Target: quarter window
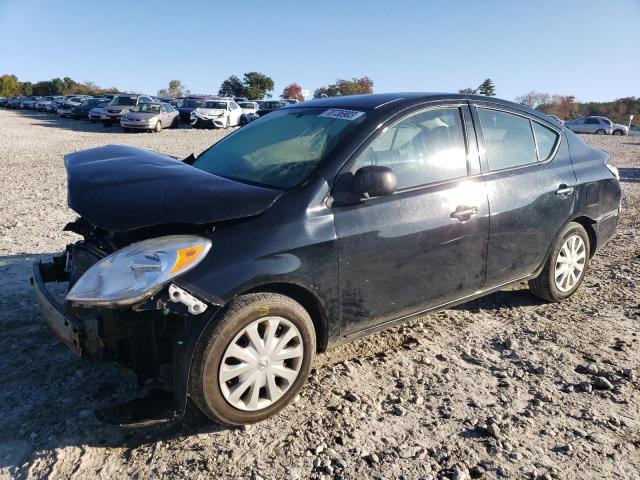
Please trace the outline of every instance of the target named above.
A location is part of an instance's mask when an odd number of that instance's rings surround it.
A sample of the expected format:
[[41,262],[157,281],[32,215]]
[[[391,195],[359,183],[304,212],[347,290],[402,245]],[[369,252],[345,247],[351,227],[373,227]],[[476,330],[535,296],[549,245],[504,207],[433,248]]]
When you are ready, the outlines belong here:
[[553,151],[556,144],[559,139],[559,135],[554,131],[536,122],[532,122],[538,153],[538,157],[541,162],[549,158]]
[[370,165],[379,165],[391,168],[397,176],[399,190],[429,183],[462,177],[467,174],[466,146],[460,108],[449,107],[424,111],[404,119],[387,129],[365,150],[356,163],[357,168]]
[[492,171],[515,167],[534,163],[538,161],[534,138],[530,122],[528,118],[506,112],[482,108],[477,108],[485,139],[489,167]]

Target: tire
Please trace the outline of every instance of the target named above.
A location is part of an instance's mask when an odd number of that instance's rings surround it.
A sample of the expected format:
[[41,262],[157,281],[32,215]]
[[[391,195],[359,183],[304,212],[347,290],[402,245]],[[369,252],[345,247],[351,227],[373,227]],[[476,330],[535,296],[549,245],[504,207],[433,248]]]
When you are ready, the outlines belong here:
[[161,131],[162,129],[162,125],[160,121],[158,121],[155,126],[154,131],[157,133]]
[[231,118],[227,117],[225,122],[224,127],[225,130],[229,128],[230,126],[230,119]]
[[613,133],[613,135],[618,136],[622,136],[623,132],[620,130],[615,130]]
[[[560,302],[572,296],[581,285],[588,270],[591,248],[589,237],[583,226],[574,222],[570,222],[563,229],[557,237],[553,248],[540,275],[528,282],[531,292],[536,296],[550,302]],[[575,240],[576,236],[581,240],[584,250],[573,258],[583,256],[583,260],[570,265],[567,269],[575,273],[581,263],[582,267],[575,282],[571,284],[571,278],[565,286],[561,285],[563,277],[561,270],[557,268],[563,264],[562,258],[566,261],[568,257],[560,253],[570,239],[574,239],[574,245],[580,245],[579,241]],[[560,283],[555,279],[560,278]]]
[[595,132],[596,134],[597,135],[605,135],[606,133],[604,129],[599,129]]
[[[196,348],[189,375],[189,394],[195,405],[209,418],[228,425],[253,424],[272,416],[288,405],[304,385],[313,361],[316,344],[315,331],[309,314],[299,303],[284,295],[273,293],[253,293],[240,296],[231,302],[206,328]],[[229,354],[232,348],[253,352],[257,351],[246,335],[239,336],[245,329],[257,325],[263,326],[255,331],[261,341],[269,335],[269,325],[282,325],[274,331],[274,343],[280,337],[290,352],[295,351],[302,356],[282,361],[271,359],[268,354],[258,359],[252,352],[245,363]],[[224,382],[219,375],[222,367],[232,368],[243,363],[248,370],[244,381],[239,375]],[[271,384],[276,390],[274,401],[270,394],[272,388],[267,386],[267,379],[273,379]],[[238,388],[239,398],[233,403],[234,388],[244,384],[246,388]],[[280,371],[291,377],[290,383],[277,375],[275,371]],[[250,382],[253,374],[259,375],[259,384]],[[255,390],[257,399],[252,409],[252,394]],[[291,340],[287,340],[288,335],[294,335]],[[241,346],[243,341],[247,346]]]

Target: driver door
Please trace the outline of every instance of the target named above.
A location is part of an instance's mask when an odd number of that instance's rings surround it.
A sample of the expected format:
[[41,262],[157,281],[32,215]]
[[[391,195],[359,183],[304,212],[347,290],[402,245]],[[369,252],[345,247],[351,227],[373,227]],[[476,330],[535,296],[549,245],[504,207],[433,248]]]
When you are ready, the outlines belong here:
[[476,175],[480,170],[475,137],[467,105],[445,105],[412,113],[383,129],[380,135],[359,153],[349,173],[368,165],[381,165],[391,168],[397,177],[398,187],[393,195],[369,198],[358,204],[334,207],[334,219],[337,235],[342,333],[348,336],[469,295],[480,289],[484,283],[489,227],[489,215],[487,198],[482,177]]

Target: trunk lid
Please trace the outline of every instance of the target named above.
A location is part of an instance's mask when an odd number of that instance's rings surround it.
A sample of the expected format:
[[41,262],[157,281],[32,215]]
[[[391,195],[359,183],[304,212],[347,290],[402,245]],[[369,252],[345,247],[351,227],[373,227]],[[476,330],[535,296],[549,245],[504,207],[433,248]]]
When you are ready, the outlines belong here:
[[110,145],[65,155],[68,183],[68,206],[94,225],[106,230],[117,232],[164,224],[208,224],[258,215],[270,207],[281,195],[283,191],[244,184],[205,172],[174,158],[147,150],[124,146]]

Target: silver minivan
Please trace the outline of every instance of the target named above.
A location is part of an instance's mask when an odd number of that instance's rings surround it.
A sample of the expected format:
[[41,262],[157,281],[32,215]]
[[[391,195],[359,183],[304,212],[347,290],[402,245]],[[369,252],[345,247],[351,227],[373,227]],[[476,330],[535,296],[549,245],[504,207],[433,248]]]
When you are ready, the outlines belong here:
[[613,130],[613,124],[608,118],[599,116],[590,116],[567,121],[563,124],[575,133],[594,134],[603,135],[608,134],[612,134]]

